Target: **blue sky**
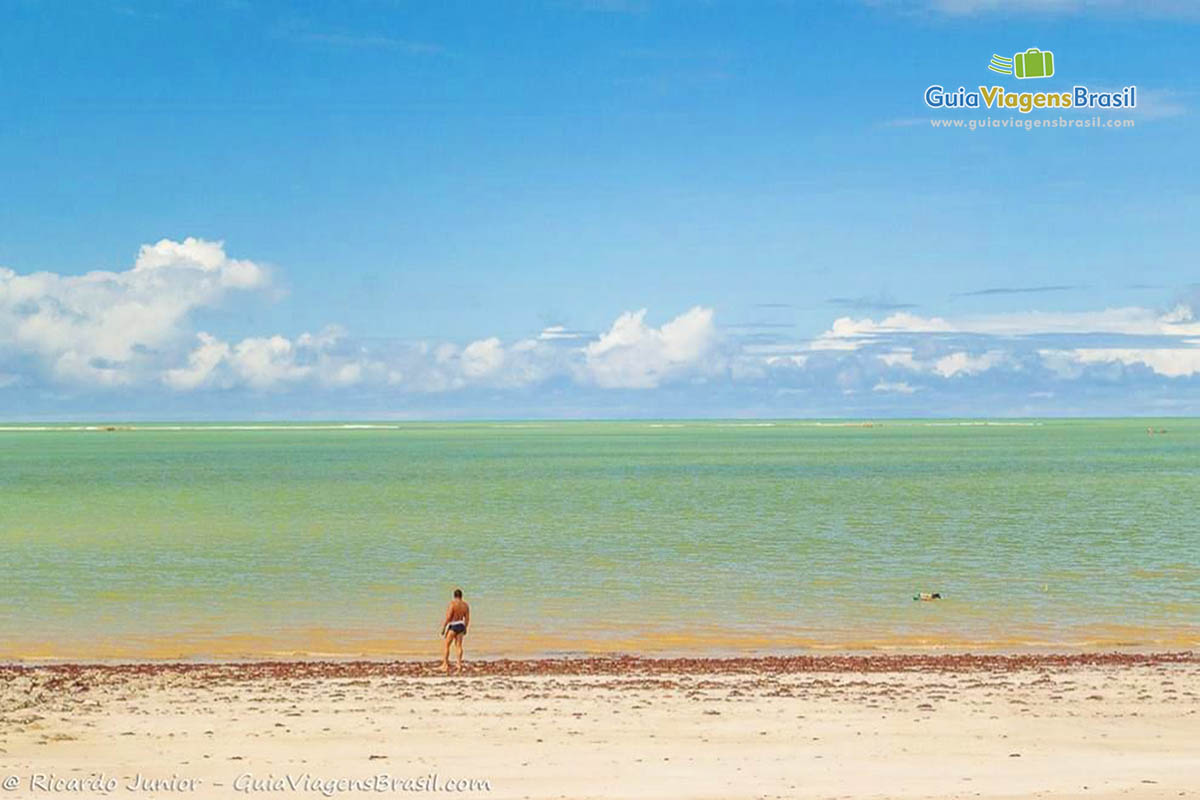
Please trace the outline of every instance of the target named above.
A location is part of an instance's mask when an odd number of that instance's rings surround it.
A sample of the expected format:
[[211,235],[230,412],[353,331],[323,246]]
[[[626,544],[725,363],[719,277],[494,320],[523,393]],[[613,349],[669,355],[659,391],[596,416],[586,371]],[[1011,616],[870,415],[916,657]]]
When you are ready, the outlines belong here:
[[[923,0],[824,3],[561,0],[533,3],[22,2],[0,4],[0,387],[0,414],[8,419],[606,416],[820,416],[1200,413],[1200,300],[1195,52],[1200,18],[1187,2]],[[928,84],[1019,90],[1138,87],[1140,108],[1101,116],[1134,120],[1134,129],[933,130],[930,118],[1018,118],[1011,112],[934,113],[921,100]],[[990,56],[1038,47],[1055,52],[1057,76],[1040,82],[999,77],[985,70]]]

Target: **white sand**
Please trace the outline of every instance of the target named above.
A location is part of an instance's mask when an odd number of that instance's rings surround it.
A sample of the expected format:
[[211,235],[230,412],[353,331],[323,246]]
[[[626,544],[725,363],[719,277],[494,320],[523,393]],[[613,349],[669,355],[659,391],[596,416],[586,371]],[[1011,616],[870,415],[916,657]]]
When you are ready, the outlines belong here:
[[[1158,665],[897,673],[667,674],[429,677],[408,675],[243,677],[232,667],[192,672],[168,669],[133,675],[85,669],[68,677],[40,670],[0,672],[0,780],[15,775],[21,787],[0,797],[321,797],[314,791],[241,792],[234,788],[238,775],[322,780],[376,776],[483,779],[491,791],[465,791],[458,796],[502,798],[805,798],[1196,797],[1200,791],[1200,663]],[[64,780],[103,776],[121,784],[112,793],[30,791],[35,772]],[[145,792],[124,788],[135,775],[195,782],[192,790]],[[349,791],[342,797],[405,796],[428,793]]]

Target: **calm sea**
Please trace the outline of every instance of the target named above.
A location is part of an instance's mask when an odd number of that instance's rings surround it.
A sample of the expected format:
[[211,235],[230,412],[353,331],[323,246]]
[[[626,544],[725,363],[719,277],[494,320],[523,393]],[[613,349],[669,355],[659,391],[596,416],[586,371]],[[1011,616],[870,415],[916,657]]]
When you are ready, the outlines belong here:
[[[1200,420],[844,423],[604,422],[337,426],[146,426],[114,431],[9,426],[0,431],[0,659],[267,656],[301,654],[428,656],[436,652],[442,612],[453,587],[462,586],[474,611],[467,649],[477,655],[529,655],[568,652],[779,652],[803,648],[1191,647],[1200,644]],[[913,602],[918,592],[941,592],[941,602]]]

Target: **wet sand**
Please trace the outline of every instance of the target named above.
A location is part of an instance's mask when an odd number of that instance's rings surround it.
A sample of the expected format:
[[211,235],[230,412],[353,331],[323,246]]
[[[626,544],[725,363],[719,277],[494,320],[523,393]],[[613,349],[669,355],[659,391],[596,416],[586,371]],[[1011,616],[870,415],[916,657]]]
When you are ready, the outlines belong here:
[[835,656],[715,659],[553,659],[470,663],[463,677],[442,677],[431,662],[308,662],[15,666],[0,667],[0,781],[18,780],[9,797],[322,797],[411,796],[425,782],[483,781],[453,795],[500,798],[808,798],[1195,797],[1200,792],[1200,655],[1186,654]]

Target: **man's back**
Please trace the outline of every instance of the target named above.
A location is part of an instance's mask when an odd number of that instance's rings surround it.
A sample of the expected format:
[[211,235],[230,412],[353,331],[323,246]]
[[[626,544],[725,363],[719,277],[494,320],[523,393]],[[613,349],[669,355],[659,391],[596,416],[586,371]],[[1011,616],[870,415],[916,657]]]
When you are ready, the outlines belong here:
[[455,589],[444,619],[442,634],[444,638],[443,666],[449,673],[449,651],[452,643],[457,647],[458,671],[462,672],[463,648],[463,641],[470,623],[470,607],[462,598],[462,589]]

